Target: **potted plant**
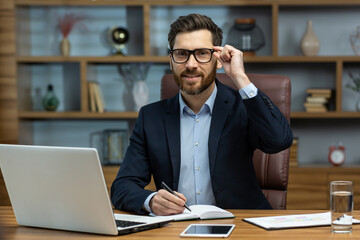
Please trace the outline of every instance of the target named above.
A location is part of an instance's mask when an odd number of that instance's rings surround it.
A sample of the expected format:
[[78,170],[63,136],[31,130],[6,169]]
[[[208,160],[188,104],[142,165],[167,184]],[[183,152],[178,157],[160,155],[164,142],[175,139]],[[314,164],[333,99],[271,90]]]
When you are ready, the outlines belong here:
[[[349,84],[346,85],[346,87],[347,87],[354,91],[358,93],[360,93],[360,76],[354,76],[350,71],[349,74],[348,74],[351,79],[353,83],[353,85]],[[356,103],[356,107],[357,111],[360,111],[360,98]]]

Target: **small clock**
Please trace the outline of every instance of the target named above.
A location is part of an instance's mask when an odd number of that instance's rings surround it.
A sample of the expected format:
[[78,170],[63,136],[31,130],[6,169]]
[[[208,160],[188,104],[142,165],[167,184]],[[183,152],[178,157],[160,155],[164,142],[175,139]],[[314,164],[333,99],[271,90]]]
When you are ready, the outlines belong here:
[[335,166],[339,166],[344,163],[345,159],[345,147],[342,145],[337,146],[331,145],[329,149],[329,154],[328,156],[329,162]]

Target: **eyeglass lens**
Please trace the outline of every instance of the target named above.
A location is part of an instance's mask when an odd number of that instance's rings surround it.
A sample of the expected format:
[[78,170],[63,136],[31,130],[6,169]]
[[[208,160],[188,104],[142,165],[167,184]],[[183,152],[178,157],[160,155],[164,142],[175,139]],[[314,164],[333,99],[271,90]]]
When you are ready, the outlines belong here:
[[192,50],[180,49],[175,49],[177,50],[173,50],[172,54],[173,60],[177,63],[184,63],[189,60],[190,54],[193,54],[194,55],[196,60],[201,63],[205,63],[210,61],[212,56],[212,51],[209,49],[198,49],[191,51]]

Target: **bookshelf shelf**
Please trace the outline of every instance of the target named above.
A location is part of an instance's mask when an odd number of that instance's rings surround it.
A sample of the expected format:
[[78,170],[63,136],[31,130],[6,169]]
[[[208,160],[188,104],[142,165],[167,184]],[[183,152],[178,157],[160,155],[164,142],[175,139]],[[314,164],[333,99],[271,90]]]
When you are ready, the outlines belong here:
[[26,112],[19,112],[18,117],[23,120],[27,120],[44,119],[42,120],[51,119],[127,119],[131,120],[132,119],[136,119],[138,115],[138,112],[105,112],[101,113],[81,112],[41,112],[30,111]]
[[[56,119],[54,118],[61,119],[83,119],[100,118],[107,119],[111,118],[116,119],[136,119],[138,115],[138,112],[105,112],[101,113],[81,112],[43,112],[27,111],[19,112],[18,117],[21,119]],[[356,112],[334,112],[318,113],[296,112],[291,112],[291,119],[308,119],[315,118],[322,119],[330,118],[337,119],[335,118],[348,119],[352,119],[350,118],[356,119],[360,118],[360,113]]]
[[69,57],[55,56],[18,56],[16,59],[18,63],[41,63],[64,62],[77,62],[100,63],[119,63],[142,62],[166,63],[168,63],[170,57],[164,56],[102,56],[99,57],[95,56],[73,56]]
[[[78,62],[101,63],[121,63],[140,62],[167,63],[169,62],[169,56],[73,56],[69,57],[55,56],[18,56],[15,60],[19,63],[30,63],[53,62]],[[300,63],[338,63],[336,62],[345,63],[360,63],[360,56],[319,56],[315,57],[297,56],[255,56],[249,57],[245,56],[244,62],[255,63],[285,63],[289,62]]]
[[335,112],[317,113],[299,112],[291,112],[291,119],[302,119],[321,118],[325,119],[328,118],[332,118],[334,119],[339,118],[344,119],[355,118],[360,118],[360,113],[358,112]]

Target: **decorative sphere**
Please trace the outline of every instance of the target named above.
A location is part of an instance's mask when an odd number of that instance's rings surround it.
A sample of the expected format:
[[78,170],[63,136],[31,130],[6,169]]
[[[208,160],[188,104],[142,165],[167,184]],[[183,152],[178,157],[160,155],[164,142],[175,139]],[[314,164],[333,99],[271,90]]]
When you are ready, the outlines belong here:
[[118,44],[122,44],[126,43],[129,39],[129,34],[127,30],[123,28],[119,27],[117,27],[113,29],[111,33],[112,37],[111,38],[114,43]]

